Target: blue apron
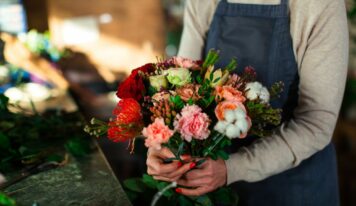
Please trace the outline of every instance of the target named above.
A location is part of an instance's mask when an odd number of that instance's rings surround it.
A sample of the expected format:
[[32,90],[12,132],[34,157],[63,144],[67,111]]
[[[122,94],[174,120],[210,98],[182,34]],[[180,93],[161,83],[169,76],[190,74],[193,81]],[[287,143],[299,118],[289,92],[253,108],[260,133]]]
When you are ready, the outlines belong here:
[[[242,72],[246,66],[253,66],[257,73],[257,80],[270,87],[274,82],[283,81],[285,85],[284,91],[279,99],[272,102],[272,106],[283,109],[282,121],[287,121],[293,117],[293,110],[297,106],[299,77],[297,64],[293,51],[292,39],[290,33],[288,0],[281,0],[281,5],[258,5],[229,3],[225,0],[221,0],[217,8],[207,36],[204,52],[205,56],[211,48],[220,50],[220,59],[217,66],[227,65],[233,57],[237,58],[238,66],[236,73]],[[258,182],[250,183],[243,181],[236,182],[230,186],[236,191],[240,198],[239,206],[319,206],[334,206],[339,205],[338,187],[335,152],[332,144],[329,145],[303,162],[297,167]],[[239,147],[251,144],[257,137],[250,137],[243,140],[235,140],[231,152],[236,151]]]

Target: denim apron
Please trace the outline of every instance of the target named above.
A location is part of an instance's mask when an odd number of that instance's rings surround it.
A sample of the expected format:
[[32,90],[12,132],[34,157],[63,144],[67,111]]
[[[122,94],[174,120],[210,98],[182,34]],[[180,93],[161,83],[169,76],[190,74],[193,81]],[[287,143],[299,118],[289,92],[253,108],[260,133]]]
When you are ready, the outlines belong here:
[[[288,0],[281,0],[281,5],[261,5],[229,3],[225,0],[221,0],[217,8],[207,36],[204,52],[205,56],[211,48],[220,50],[220,58],[217,66],[221,67],[228,64],[232,57],[237,58],[238,66],[235,72],[240,73],[247,66],[253,66],[257,73],[257,80],[269,87],[275,82],[283,81],[285,85],[284,91],[279,99],[272,101],[272,106],[283,109],[282,120],[287,121],[293,117],[293,110],[297,106],[299,77],[297,64],[293,50],[292,39],[290,33]],[[296,167],[258,182],[250,183],[243,181],[235,182],[231,186],[239,196],[239,206],[325,206],[334,206],[339,205],[338,186],[334,146],[330,144],[323,149],[304,161]],[[240,146],[247,146],[259,137],[249,137],[243,140],[235,139],[230,152],[235,152]]]

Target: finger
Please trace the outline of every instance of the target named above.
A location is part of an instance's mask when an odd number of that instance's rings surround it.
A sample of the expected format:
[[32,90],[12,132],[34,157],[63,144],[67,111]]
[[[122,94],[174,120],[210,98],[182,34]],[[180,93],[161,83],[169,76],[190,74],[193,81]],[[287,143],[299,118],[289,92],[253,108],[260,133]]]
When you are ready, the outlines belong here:
[[190,180],[203,178],[205,177],[209,177],[210,175],[208,170],[204,169],[195,169],[190,171],[184,175],[185,179]]
[[190,162],[194,159],[190,156],[192,155],[184,154],[186,155],[181,155],[180,157],[182,161],[186,162]]
[[193,163],[188,163],[184,164],[180,167],[177,170],[177,168],[173,171],[164,175],[165,176],[170,178],[179,179],[182,175],[186,173],[190,170],[192,169],[195,164]]
[[157,155],[158,156],[164,159],[167,158],[173,158],[175,157],[173,153],[167,148],[164,147],[156,153]]
[[180,193],[187,196],[199,196],[207,193],[212,191],[212,188],[208,186],[201,186],[203,187],[199,187],[194,189],[181,188],[177,188],[176,191],[178,193]]
[[174,154],[167,148],[164,147],[159,150],[158,150],[154,148],[149,148],[148,151],[148,157],[152,156],[155,157],[159,157],[164,159],[167,158],[173,158],[174,156]]
[[171,182],[176,181],[176,180],[161,176],[157,175],[152,177],[156,180],[159,180],[167,182]]
[[205,185],[209,185],[211,182],[211,178],[205,177],[204,178],[194,179],[189,180],[182,178],[184,179],[180,179],[177,181],[178,185],[189,187],[200,187]]
[[180,161],[175,161],[171,163],[167,164],[162,163],[159,161],[153,161],[148,164],[147,163],[148,168],[153,175],[162,175],[171,173],[177,171],[177,170],[181,165],[182,164],[178,162]]

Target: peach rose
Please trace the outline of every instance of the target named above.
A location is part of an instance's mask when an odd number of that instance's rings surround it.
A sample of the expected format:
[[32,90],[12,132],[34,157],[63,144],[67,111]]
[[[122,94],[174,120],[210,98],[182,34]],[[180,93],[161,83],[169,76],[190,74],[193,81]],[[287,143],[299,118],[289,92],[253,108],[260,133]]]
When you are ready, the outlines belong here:
[[180,87],[176,90],[177,94],[181,97],[182,100],[187,102],[191,97],[194,101],[195,101],[201,98],[198,93],[200,86],[201,85],[192,84],[188,84],[181,87]]
[[156,118],[154,122],[147,127],[143,129],[142,134],[147,138],[145,141],[145,146],[147,147],[151,147],[156,149],[159,150],[161,149],[161,144],[163,143],[167,143],[174,132],[173,131],[169,129],[169,127],[165,125],[164,120],[161,118]]
[[225,119],[225,111],[228,110],[234,110],[238,108],[242,109],[245,113],[246,111],[245,106],[240,102],[239,101],[231,100],[226,100],[221,102],[216,106],[215,110],[215,114],[218,119],[219,120],[221,121]]
[[237,101],[243,103],[246,99],[243,95],[243,93],[236,89],[231,86],[217,86],[215,90],[216,96],[216,97],[220,98],[220,100],[224,99],[226,100],[230,100]]

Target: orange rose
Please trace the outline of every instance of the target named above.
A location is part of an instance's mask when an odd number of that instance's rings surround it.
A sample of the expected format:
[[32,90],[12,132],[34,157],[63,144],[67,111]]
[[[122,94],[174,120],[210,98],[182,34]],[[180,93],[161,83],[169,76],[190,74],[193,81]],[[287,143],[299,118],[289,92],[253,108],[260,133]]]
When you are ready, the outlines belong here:
[[226,100],[221,102],[216,106],[215,110],[215,114],[218,119],[219,120],[221,121],[225,119],[225,111],[228,110],[235,110],[237,108],[241,108],[245,113],[246,111],[246,110],[244,106],[241,102],[232,100]]
[[243,103],[246,99],[243,95],[243,93],[236,89],[231,86],[217,86],[215,90],[216,93],[216,97],[220,98],[220,100],[224,99],[227,100],[231,100]]

